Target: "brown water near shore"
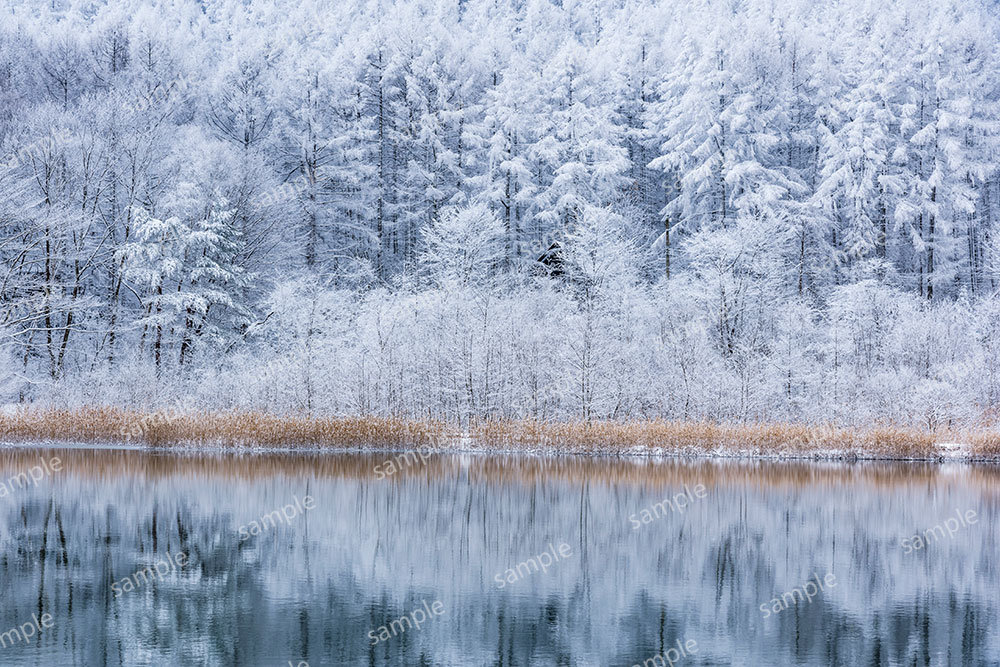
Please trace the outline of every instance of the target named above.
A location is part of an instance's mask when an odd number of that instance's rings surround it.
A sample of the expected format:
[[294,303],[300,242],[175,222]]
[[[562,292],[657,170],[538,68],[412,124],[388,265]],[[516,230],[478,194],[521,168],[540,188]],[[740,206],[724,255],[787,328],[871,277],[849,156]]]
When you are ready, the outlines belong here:
[[389,483],[412,477],[435,480],[463,474],[477,482],[533,483],[543,480],[613,484],[625,483],[647,488],[698,481],[714,484],[761,484],[796,487],[853,484],[886,488],[955,483],[990,494],[1000,494],[1000,466],[991,464],[869,462],[865,465],[849,465],[839,462],[781,461],[743,459],[688,459],[633,457],[567,457],[556,455],[449,453],[432,454],[424,460],[405,451],[329,453],[249,452],[178,452],[167,449],[69,448],[37,448],[20,445],[0,448],[0,480],[34,466],[43,458],[59,457],[63,470],[84,478],[109,479],[125,476],[143,476],[151,479],[190,476],[252,480],[280,475],[299,476],[307,475],[325,479],[377,480],[374,468],[393,461],[397,472],[383,478]]

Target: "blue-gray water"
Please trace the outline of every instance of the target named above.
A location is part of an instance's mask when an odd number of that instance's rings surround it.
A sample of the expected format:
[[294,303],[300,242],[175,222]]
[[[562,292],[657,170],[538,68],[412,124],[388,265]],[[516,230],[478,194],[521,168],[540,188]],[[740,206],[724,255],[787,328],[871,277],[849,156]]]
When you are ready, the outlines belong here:
[[[283,456],[185,456],[120,451],[2,450],[0,478],[8,487],[0,502],[0,633],[47,615],[48,626],[26,640],[1,635],[0,665],[491,665],[634,665],[679,645],[693,648],[674,665],[1000,665],[1000,548],[996,529],[1000,476],[995,468],[927,465],[616,461],[611,459],[448,456],[401,462],[401,470],[385,475],[387,455]],[[169,555],[187,554],[187,563],[124,592],[120,582]],[[61,466],[24,488],[10,477],[59,456]],[[289,504],[297,515],[253,535],[251,522]],[[832,575],[834,584],[804,600],[800,592],[811,576]],[[908,551],[900,542],[937,525],[929,545]],[[418,609],[430,611],[419,629],[398,619]],[[944,524],[958,511],[976,522]],[[537,573],[527,558],[553,563]],[[396,632],[373,644],[394,619]]]

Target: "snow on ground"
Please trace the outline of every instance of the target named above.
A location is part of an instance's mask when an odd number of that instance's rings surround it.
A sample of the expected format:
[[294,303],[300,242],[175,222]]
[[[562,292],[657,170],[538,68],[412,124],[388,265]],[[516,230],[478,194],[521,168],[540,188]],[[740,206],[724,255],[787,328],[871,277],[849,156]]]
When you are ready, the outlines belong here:
[[936,446],[941,457],[950,460],[967,460],[972,458],[973,454],[971,445],[966,443],[938,443]]

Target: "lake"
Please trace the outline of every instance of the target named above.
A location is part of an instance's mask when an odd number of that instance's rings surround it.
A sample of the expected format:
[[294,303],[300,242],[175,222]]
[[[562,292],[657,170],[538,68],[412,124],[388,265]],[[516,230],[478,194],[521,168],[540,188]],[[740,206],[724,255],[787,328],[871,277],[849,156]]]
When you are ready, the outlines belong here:
[[868,463],[862,464],[465,455],[333,454],[176,454],[154,451],[59,449],[0,449],[2,549],[0,664],[7,665],[511,665],[781,665],[991,665],[1000,662],[1000,547],[997,530],[1000,469],[988,466]]

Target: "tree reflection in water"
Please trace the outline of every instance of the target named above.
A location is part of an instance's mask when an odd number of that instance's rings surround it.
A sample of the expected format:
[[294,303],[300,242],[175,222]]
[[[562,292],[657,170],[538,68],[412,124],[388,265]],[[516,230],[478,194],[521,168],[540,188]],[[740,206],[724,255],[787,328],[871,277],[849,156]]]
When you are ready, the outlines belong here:
[[[62,450],[63,470],[35,488],[24,488],[0,504],[2,560],[0,631],[47,612],[56,624],[28,642],[0,649],[0,664],[155,664],[326,665],[359,664],[633,664],[686,640],[698,641],[690,664],[986,664],[1000,654],[997,513],[1000,475],[995,468],[923,465],[786,463],[439,456],[380,480],[372,471],[385,455],[173,455],[128,451]],[[557,540],[570,543],[574,557],[501,591],[493,576]],[[757,607],[818,571],[835,573],[838,585],[812,600],[764,620]],[[975,509],[981,522],[919,552],[905,554],[899,542],[958,509]],[[686,485],[705,484],[706,497],[681,512],[634,531],[627,516]],[[109,586],[168,553],[190,553],[189,566],[116,599]],[[315,498],[315,510],[241,543],[238,527],[305,493]],[[441,600],[447,612],[424,625],[372,646],[366,633],[418,608],[422,600]],[[0,451],[0,478],[35,464],[38,451]]]

